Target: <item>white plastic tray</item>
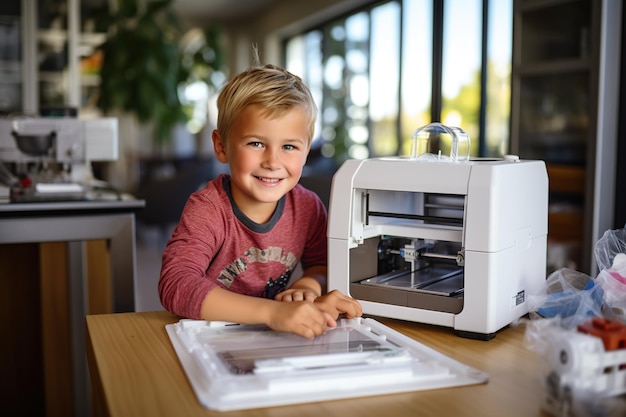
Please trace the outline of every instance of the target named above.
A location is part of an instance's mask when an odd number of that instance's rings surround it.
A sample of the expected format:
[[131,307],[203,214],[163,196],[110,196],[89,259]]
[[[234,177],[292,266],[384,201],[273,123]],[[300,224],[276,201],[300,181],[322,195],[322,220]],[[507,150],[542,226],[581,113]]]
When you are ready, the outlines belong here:
[[336,327],[311,341],[292,334],[276,332],[262,326],[251,326],[191,320],[182,320],[165,326],[177,354],[200,403],[207,408],[225,411],[372,395],[432,389],[488,382],[488,375],[454,360],[407,337],[372,319],[341,319]]

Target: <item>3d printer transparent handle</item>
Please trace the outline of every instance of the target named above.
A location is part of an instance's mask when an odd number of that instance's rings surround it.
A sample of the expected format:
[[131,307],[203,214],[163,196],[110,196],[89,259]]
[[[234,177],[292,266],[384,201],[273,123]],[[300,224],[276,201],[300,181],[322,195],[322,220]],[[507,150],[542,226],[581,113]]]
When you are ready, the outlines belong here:
[[[412,137],[411,150],[410,158],[415,159],[458,162],[459,161],[467,161],[470,157],[470,139],[468,134],[459,127],[450,127],[437,122],[434,122],[420,128],[416,129]],[[442,142],[445,137],[450,137],[450,153],[449,158],[442,155],[441,146]],[[439,146],[437,150],[432,148]]]

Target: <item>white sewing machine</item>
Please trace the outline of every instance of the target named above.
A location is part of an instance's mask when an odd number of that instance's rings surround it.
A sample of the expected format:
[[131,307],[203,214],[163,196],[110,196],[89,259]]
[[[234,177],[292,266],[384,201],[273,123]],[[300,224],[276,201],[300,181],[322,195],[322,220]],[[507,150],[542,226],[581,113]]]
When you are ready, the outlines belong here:
[[339,290],[360,300],[365,314],[387,317],[451,327],[462,336],[489,340],[500,329],[528,312],[527,294],[539,292],[546,277],[546,259],[548,180],[544,161],[524,161],[512,156],[501,160],[472,160],[396,157],[345,161],[333,178],[329,211],[329,255],[328,288]]
[[84,199],[86,185],[94,180],[91,168],[91,161],[115,161],[118,157],[118,124],[115,118],[84,119],[64,118],[14,117],[0,120],[0,182],[12,188],[12,199],[28,200],[51,199]]

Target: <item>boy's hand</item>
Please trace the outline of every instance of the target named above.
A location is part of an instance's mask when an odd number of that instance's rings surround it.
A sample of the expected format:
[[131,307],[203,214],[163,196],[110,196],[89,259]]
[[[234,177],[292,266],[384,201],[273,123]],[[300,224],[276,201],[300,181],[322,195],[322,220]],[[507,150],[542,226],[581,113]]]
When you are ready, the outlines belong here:
[[346,295],[337,290],[332,290],[332,291],[315,299],[314,303],[319,309],[331,315],[336,321],[340,314],[344,314],[348,318],[360,317],[362,314],[362,307],[357,300]]
[[320,309],[310,301],[300,301],[298,302],[278,302],[274,303],[270,311],[268,326],[277,331],[294,333],[309,339],[325,333],[327,328],[336,326],[336,322],[330,314]]
[[314,290],[306,288],[290,288],[280,293],[275,296],[275,300],[280,301],[284,301],[288,302],[295,301],[308,301],[312,302],[319,296]]

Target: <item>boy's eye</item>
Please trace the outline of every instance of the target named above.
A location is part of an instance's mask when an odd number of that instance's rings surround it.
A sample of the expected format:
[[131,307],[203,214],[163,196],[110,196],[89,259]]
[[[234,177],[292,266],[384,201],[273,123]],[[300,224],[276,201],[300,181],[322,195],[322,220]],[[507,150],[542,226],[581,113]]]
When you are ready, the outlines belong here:
[[283,146],[284,149],[289,150],[293,150],[297,149],[297,147],[291,144],[287,144]]
[[262,147],[263,145],[262,143],[257,141],[252,141],[254,142],[249,142],[248,145],[254,147]]

